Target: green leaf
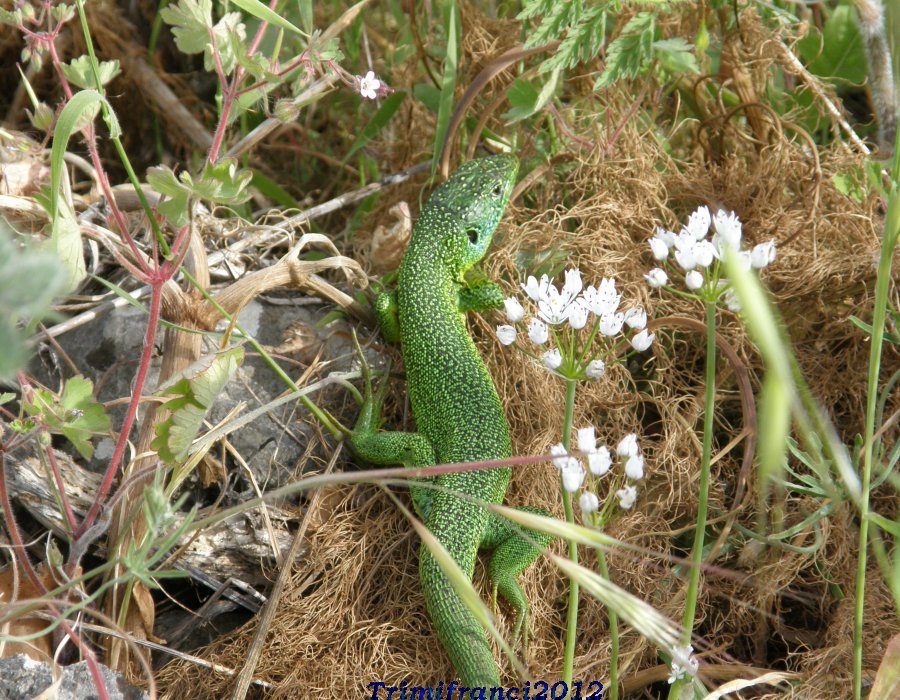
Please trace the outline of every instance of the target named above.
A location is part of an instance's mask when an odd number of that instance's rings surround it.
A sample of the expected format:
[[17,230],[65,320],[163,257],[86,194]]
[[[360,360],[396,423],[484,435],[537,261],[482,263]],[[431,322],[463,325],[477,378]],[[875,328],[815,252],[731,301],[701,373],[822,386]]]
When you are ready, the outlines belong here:
[[65,277],[63,268],[57,256],[36,246],[19,247],[16,242],[15,231],[4,218],[0,217],[0,307],[0,318],[9,320],[13,323],[23,319],[41,318],[47,311],[50,304],[54,298],[65,291]]
[[512,108],[502,116],[509,123],[513,123],[531,116],[541,111],[556,91],[561,70],[557,69],[552,71],[550,75],[538,91],[530,82],[520,78],[515,80],[511,86],[507,95]]
[[634,78],[639,74],[644,62],[651,56],[655,25],[654,14],[650,12],[641,12],[636,15],[627,23],[622,32],[609,46],[607,53],[607,61],[606,66],[594,85],[595,90],[608,87],[624,77]]
[[188,223],[189,218],[188,205],[190,194],[190,190],[181,184],[172,170],[165,166],[150,167],[147,172],[147,182],[154,190],[166,197],[157,207],[158,211],[165,216],[174,228],[179,229]]
[[878,513],[870,512],[868,515],[869,520],[885,531],[889,533],[896,539],[900,539],[900,522],[886,518]]
[[165,195],[167,199],[158,206],[158,210],[166,216],[174,227],[180,228],[186,224],[189,218],[188,206],[191,198],[198,198],[221,204],[240,204],[250,197],[248,186],[254,175],[249,169],[238,169],[236,160],[227,159],[213,165],[207,163],[201,176],[195,180],[188,172],[182,172],[177,178],[172,170],[165,166],[159,166],[148,169],[147,180],[151,187],[161,194]]
[[157,394],[172,397],[162,406],[172,414],[155,428],[157,436],[151,444],[162,460],[169,464],[180,462],[187,456],[190,447],[214,401],[242,362],[244,357],[243,347],[234,347],[203,358],[187,369],[175,383],[162,390]]
[[696,58],[692,51],[692,47],[685,39],[675,38],[654,41],[652,46],[654,57],[658,59],[662,67],[669,73],[675,75],[687,73],[699,73],[699,66]]
[[436,128],[431,173],[433,177],[436,172],[444,144],[451,115],[457,79],[458,49],[458,30],[459,24],[458,9],[455,1],[451,0],[446,6],[445,13],[445,20],[447,35],[447,42],[443,73],[441,83],[441,89]]
[[273,24],[287,31],[289,31],[304,37],[310,36],[298,28],[286,19],[279,15],[257,0],[231,0],[232,4],[263,21]]
[[552,70],[572,68],[580,62],[586,62],[591,60],[598,54],[604,43],[606,33],[607,5],[601,4],[586,11],[569,30],[557,49],[555,54],[546,60],[540,67],[540,72],[547,72]]
[[383,129],[395,113],[406,97],[407,93],[403,91],[397,91],[387,97],[377,111],[359,134],[343,160],[345,164],[359,149],[363,147]]
[[0,306],[0,378],[7,379],[27,364],[26,339],[23,333],[16,328],[17,322],[24,321],[30,324],[46,316],[53,298],[65,291],[67,280],[66,272],[56,255],[37,246],[21,247],[17,244],[16,233],[4,218],[0,217]]
[[160,15],[164,21],[172,27],[172,32],[177,48],[185,54],[195,54],[204,52],[209,42],[209,33],[213,26],[212,17],[212,0],[181,0],[177,3],[171,4],[161,10]]
[[266,176],[257,170],[254,170],[251,182],[251,187],[259,191],[261,194],[286,208],[301,209],[300,205],[293,196],[276,182]]
[[7,379],[11,377],[26,365],[28,358],[26,351],[25,340],[10,321],[5,318],[0,317],[0,378]]
[[[67,63],[62,63],[61,68],[67,80],[83,89],[96,88],[90,56],[84,55]],[[118,60],[100,61],[98,69],[101,85],[105,85],[121,72]]]
[[12,393],[6,392],[4,393],[0,393],[0,406],[1,406],[15,399],[16,395]]
[[413,96],[417,99],[430,111],[436,114],[440,106],[440,91],[432,85],[428,83],[420,83],[413,86]]
[[94,434],[107,433],[110,429],[110,422],[103,405],[93,400],[93,383],[79,374],[66,381],[62,394],[58,397],[48,390],[40,389],[35,391],[31,401],[22,403],[23,410],[33,417],[39,417],[41,422],[53,433],[60,433],[69,439],[81,455],[86,459],[90,459],[94,450],[89,438]]
[[[215,44],[223,71],[227,74],[231,73],[238,62],[238,57],[246,53],[247,49],[245,45],[246,31],[240,13],[232,12],[224,15],[213,27],[213,33],[215,37]],[[215,66],[212,50],[212,44],[208,44],[205,56],[206,70],[213,70]]]
[[[121,130],[114,111],[105,97],[91,89],[86,89],[75,94],[67,103],[60,114],[54,132],[54,136],[51,154],[51,183],[50,192],[55,194],[60,192],[65,153],[70,139],[75,130],[81,128],[83,119],[87,118],[92,119],[96,115],[96,111],[101,105],[105,105],[108,111],[108,128],[112,137],[117,138],[121,135]],[[57,197],[52,196],[50,206],[51,221],[56,219],[58,201]]]
[[828,17],[821,33],[814,28],[810,30],[809,34],[798,42],[798,50],[812,73],[823,77],[842,80],[855,85],[863,85],[867,77],[867,63],[863,42],[853,8],[848,5],[842,5],[835,8]]
[[531,82],[523,78],[516,78],[510,86],[507,93],[507,97],[512,108],[502,116],[509,123],[523,119],[534,113],[534,108],[537,102],[539,95],[538,90],[533,86]]
[[191,188],[198,197],[220,204],[238,204],[246,201],[251,197],[247,187],[252,179],[252,172],[248,169],[239,169],[236,159],[227,159],[214,164],[207,164],[200,178],[195,181],[187,172],[183,172],[180,177],[183,183]]

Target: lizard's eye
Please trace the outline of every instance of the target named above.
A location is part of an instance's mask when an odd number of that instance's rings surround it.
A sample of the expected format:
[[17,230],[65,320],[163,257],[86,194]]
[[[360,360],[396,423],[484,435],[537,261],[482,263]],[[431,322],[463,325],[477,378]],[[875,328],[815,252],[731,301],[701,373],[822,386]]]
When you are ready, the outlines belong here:
[[492,192],[493,196],[497,197],[501,196],[502,192],[502,186],[498,184],[493,188]]
[[467,236],[469,240],[473,245],[478,243],[478,229],[471,228],[466,231]]

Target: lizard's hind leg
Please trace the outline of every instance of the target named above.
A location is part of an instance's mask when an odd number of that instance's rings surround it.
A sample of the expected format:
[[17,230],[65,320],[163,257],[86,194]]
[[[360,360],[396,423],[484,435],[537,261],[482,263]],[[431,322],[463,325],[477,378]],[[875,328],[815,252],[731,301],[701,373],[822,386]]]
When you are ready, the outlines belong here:
[[[517,641],[520,635],[524,635],[524,646],[527,652],[529,631],[528,624],[528,601],[517,580],[517,575],[533,563],[554,538],[552,535],[539,531],[521,527],[498,515],[492,515],[482,546],[493,549],[489,567],[489,574],[493,587],[493,593],[495,604],[498,592],[516,611],[516,620],[514,630],[514,637]],[[515,508],[528,513],[552,517],[550,513],[540,508],[525,506]]]

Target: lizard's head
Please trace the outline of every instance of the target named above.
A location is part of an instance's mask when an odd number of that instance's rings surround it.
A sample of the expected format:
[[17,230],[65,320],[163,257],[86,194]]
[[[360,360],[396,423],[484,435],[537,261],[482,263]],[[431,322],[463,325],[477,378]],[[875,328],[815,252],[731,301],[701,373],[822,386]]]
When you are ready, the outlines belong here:
[[460,275],[484,257],[491,242],[495,230],[502,216],[514,185],[518,168],[518,160],[512,155],[504,154],[469,161],[458,168],[448,180],[435,190],[422,213],[435,227],[426,229],[439,233],[443,238],[438,243],[441,252],[453,267],[455,272]]

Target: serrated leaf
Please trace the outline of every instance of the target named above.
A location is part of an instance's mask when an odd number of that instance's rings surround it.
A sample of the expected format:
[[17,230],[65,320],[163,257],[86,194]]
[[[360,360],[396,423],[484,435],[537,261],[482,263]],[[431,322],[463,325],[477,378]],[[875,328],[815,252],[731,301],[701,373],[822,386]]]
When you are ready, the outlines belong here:
[[40,388],[34,392],[32,400],[22,404],[23,409],[28,415],[39,418],[46,428],[52,432],[62,434],[69,439],[81,455],[89,460],[93,452],[93,447],[90,441],[92,435],[109,432],[110,422],[103,405],[93,400],[93,383],[79,374],[66,381],[62,394],[58,397],[48,390]]
[[[67,63],[62,63],[61,68],[68,81],[84,89],[96,87],[90,56],[84,55]],[[105,85],[120,73],[119,60],[101,61],[97,69],[101,85]]]
[[155,190],[166,197],[157,207],[158,211],[163,214],[174,228],[179,229],[186,225],[189,219],[188,204],[191,191],[183,185],[175,175],[173,171],[166,166],[158,166],[147,169],[147,182]]
[[162,460],[170,464],[180,462],[187,456],[189,449],[214,401],[242,362],[244,355],[243,347],[234,347],[202,359],[186,370],[179,379],[159,393],[171,397],[162,407],[172,414],[155,428],[157,436],[151,444]]
[[636,15],[626,24],[621,35],[611,43],[607,52],[607,62],[603,71],[596,81],[594,88],[596,90],[608,87],[624,77],[633,78],[638,75],[645,61],[651,54],[655,22],[653,13],[647,12],[641,12]]
[[213,26],[212,17],[212,0],[181,0],[177,3],[168,5],[160,11],[161,18],[172,27],[172,32],[176,45],[180,51],[186,54],[195,54],[204,52],[209,42],[209,33]]
[[586,62],[592,60],[599,52],[605,40],[606,30],[607,6],[599,5],[588,10],[580,17],[575,25],[568,30],[566,36],[560,44],[554,55],[547,59],[540,67],[540,72],[547,72],[555,70],[572,68],[580,62]]
[[181,174],[181,181],[190,188],[196,196],[219,204],[238,204],[247,200],[250,196],[248,185],[252,178],[252,172],[248,169],[239,169],[236,159],[227,159],[214,164],[207,164],[200,178],[195,180],[186,172]]
[[[226,14],[214,25],[213,32],[216,40],[215,44],[223,70],[226,74],[230,74],[234,69],[238,61],[238,56],[247,52],[244,44],[246,37],[246,31],[240,13],[232,12]],[[207,44],[204,60],[206,69],[210,71],[215,68],[212,44]]]

